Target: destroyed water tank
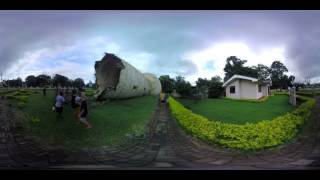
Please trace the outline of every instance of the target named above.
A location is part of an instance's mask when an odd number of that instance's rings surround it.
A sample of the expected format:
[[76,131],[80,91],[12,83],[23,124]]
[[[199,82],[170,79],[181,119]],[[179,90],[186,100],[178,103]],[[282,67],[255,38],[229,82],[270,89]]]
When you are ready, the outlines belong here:
[[131,97],[147,95],[158,95],[161,90],[161,85],[159,79],[155,75],[148,73],[142,73],[130,64],[114,55],[107,52],[101,61],[96,61],[95,66],[96,75],[97,91],[95,96],[98,100],[127,98]]

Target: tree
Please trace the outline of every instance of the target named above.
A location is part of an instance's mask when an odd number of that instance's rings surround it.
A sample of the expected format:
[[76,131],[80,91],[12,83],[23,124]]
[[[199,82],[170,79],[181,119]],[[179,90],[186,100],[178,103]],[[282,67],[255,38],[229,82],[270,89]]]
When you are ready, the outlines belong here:
[[191,96],[192,92],[192,87],[190,83],[186,81],[185,81],[184,77],[180,76],[178,76],[176,77],[175,86],[176,90],[182,97],[186,97]]
[[221,77],[217,76],[213,77],[212,76],[211,80],[199,78],[198,79],[196,82],[196,86],[198,90],[202,93],[208,92],[207,93],[209,98],[216,98],[222,95],[224,89],[223,89],[222,85],[223,85]]
[[68,79],[67,86],[70,87],[75,87],[74,84],[74,80],[70,79]]
[[209,87],[210,85],[210,80],[208,80],[205,78],[206,79],[198,78],[198,80],[196,82],[196,87],[200,88],[203,87]]
[[287,75],[283,75],[280,80],[280,82],[281,86],[279,86],[283,89],[288,89],[288,83],[289,79]]
[[14,79],[5,81],[6,84],[10,87],[22,87],[22,85],[23,83],[21,78],[19,77],[16,79]]
[[208,97],[211,98],[217,98],[221,96],[224,90],[225,89],[221,86],[223,85],[222,80],[219,76],[214,76],[216,77],[212,77],[210,83],[208,91]]
[[59,86],[59,85],[64,87],[67,86],[68,86],[68,78],[62,75],[56,74],[55,75],[53,79],[53,85],[55,86]]
[[294,84],[292,85],[296,87],[296,91],[299,91],[300,88],[304,88],[307,86],[303,83],[299,82],[294,82],[296,83],[292,83]]
[[295,79],[295,77],[296,76],[290,75],[288,79],[288,82],[287,83],[289,87],[292,87]]
[[170,76],[168,75],[163,75],[159,77],[160,82],[162,87],[162,91],[166,93],[172,93],[175,87],[175,80],[170,78]]
[[225,74],[224,81],[226,81],[234,75],[236,74],[241,75],[253,77],[258,77],[258,73],[256,69],[252,67],[245,67],[244,64],[248,61],[246,60],[242,60],[238,58],[235,56],[231,56],[227,58],[225,68],[224,67]]
[[283,83],[288,81],[288,77],[285,77],[284,74],[286,72],[288,72],[288,70],[284,64],[279,61],[274,61],[271,66],[270,69],[272,84],[272,88],[283,88],[284,85],[285,84]]
[[258,66],[256,67],[258,79],[261,81],[269,80],[270,78],[270,68],[267,66],[262,64],[258,64]]
[[80,78],[76,78],[73,82],[73,86],[79,88],[81,88],[85,86],[84,80]]
[[40,75],[39,74],[36,78],[37,83],[38,84],[36,85],[41,87],[50,85],[51,81],[51,77],[47,75],[43,74]]
[[208,91],[210,84],[210,80],[199,78],[198,79],[196,82],[196,89],[197,93],[199,92],[204,95],[206,96],[208,95]]
[[35,76],[34,75],[30,75],[28,76],[27,76],[25,80],[27,87],[36,87],[37,85],[37,80]]

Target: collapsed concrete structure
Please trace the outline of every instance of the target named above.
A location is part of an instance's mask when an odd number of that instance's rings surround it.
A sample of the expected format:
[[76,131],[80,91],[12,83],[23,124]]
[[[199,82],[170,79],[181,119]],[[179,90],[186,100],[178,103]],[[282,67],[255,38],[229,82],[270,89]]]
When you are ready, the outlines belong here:
[[96,77],[97,91],[95,97],[97,100],[114,99],[130,98],[131,97],[147,95],[158,95],[161,90],[161,84],[159,80],[155,75],[148,73],[142,73],[130,64],[114,55],[107,52],[101,61],[96,61],[95,64]]

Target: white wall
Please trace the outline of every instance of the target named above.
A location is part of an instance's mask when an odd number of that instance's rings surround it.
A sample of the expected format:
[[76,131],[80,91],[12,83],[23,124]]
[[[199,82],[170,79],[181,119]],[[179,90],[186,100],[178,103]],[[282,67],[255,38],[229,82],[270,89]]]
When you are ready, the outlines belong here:
[[[226,97],[238,99],[240,98],[239,80],[236,80],[234,81],[227,86],[226,87]],[[230,93],[230,88],[231,86],[235,86],[235,93],[233,94]]]
[[257,99],[258,97],[258,84],[255,82],[250,81],[241,79],[240,81],[239,79],[240,83],[240,98],[243,99]]
[[268,93],[268,89],[269,85],[264,85],[263,87],[262,85],[262,90],[263,96],[268,96],[269,94]]
[[[259,83],[250,81],[248,80],[238,79],[234,81],[227,86],[226,87],[226,97],[237,99],[258,99],[264,96],[267,96],[268,94],[268,87],[266,86],[262,86],[260,94],[258,91],[258,84]],[[231,86],[235,86],[235,93],[233,94],[230,93],[230,88]]]

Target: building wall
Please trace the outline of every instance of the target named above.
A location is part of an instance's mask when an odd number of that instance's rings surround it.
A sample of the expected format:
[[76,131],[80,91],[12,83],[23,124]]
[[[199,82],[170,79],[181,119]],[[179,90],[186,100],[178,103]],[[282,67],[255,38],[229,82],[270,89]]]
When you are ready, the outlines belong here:
[[256,82],[252,82],[247,80],[240,79],[242,80],[239,80],[240,84],[240,99],[257,99],[259,95],[258,94],[258,84]]
[[[263,96],[264,96],[264,91],[268,92],[267,91],[267,88],[266,91],[264,87],[262,87],[261,93],[258,93],[258,85],[256,82],[252,82],[247,80],[239,79],[238,79],[234,81],[227,86],[226,87],[226,97],[237,99],[257,99]],[[230,88],[231,86],[235,86],[235,93],[233,94],[230,93]]]
[[[236,80],[234,81],[227,86],[226,87],[226,97],[238,99],[240,98],[240,92],[239,85],[240,87],[239,80]],[[230,88],[231,86],[235,86],[235,92],[234,94],[230,94]]]
[[262,93],[263,96],[268,96],[269,95],[268,92],[269,85],[266,85],[262,86],[262,91],[263,95]]
[[[242,79],[237,79],[231,83],[225,88],[226,92],[226,97],[237,99],[258,99],[264,96],[268,96],[268,89],[269,85],[265,85],[261,86],[261,92],[258,91],[258,83]],[[230,88],[231,86],[235,86],[235,92],[234,94],[230,94]]]

